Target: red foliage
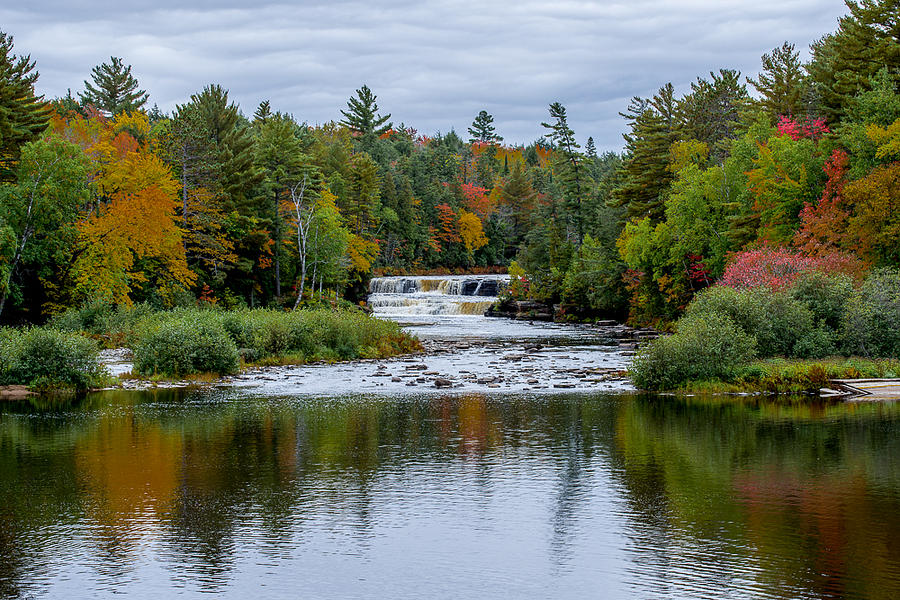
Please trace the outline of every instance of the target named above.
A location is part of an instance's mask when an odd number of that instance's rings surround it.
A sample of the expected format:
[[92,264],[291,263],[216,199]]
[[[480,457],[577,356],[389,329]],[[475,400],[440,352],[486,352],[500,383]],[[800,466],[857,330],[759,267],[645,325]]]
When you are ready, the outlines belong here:
[[488,189],[467,183],[462,183],[461,188],[463,195],[463,203],[466,209],[476,214],[482,219],[489,217],[493,210],[490,194]]
[[437,232],[436,238],[440,241],[450,243],[462,241],[459,232],[459,225],[457,213],[448,205],[444,203],[436,206],[438,213],[438,219],[440,223],[440,228]]
[[794,245],[800,248],[805,254],[816,255],[827,254],[838,249],[846,229],[849,213],[844,207],[842,197],[849,161],[848,153],[836,148],[824,168],[828,178],[820,201],[815,206],[807,202],[800,213],[801,226],[794,239]]
[[695,254],[688,254],[687,257],[686,273],[691,282],[704,287],[708,287],[712,280],[711,274],[703,262],[703,257]]
[[748,288],[766,286],[776,289],[783,289],[790,286],[800,275],[811,272],[834,273],[842,273],[857,277],[864,271],[864,264],[853,255],[839,252],[832,252],[818,256],[805,256],[786,248],[762,248],[762,249],[740,252],[733,255],[722,277],[718,284],[735,288]]
[[808,138],[818,140],[830,131],[826,125],[824,118],[807,119],[802,122],[787,116],[781,116],[776,128],[780,135],[789,137],[794,140],[798,140],[802,138]]

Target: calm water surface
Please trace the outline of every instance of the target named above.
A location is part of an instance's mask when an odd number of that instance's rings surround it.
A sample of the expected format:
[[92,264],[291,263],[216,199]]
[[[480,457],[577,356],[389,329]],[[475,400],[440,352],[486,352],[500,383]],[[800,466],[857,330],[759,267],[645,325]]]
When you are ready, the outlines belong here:
[[0,410],[0,596],[34,598],[219,596],[249,598],[899,598],[900,592],[900,404],[794,405],[760,401],[733,402],[626,395],[468,395],[379,398],[254,397],[233,389],[188,392],[108,392],[63,409],[5,404]]

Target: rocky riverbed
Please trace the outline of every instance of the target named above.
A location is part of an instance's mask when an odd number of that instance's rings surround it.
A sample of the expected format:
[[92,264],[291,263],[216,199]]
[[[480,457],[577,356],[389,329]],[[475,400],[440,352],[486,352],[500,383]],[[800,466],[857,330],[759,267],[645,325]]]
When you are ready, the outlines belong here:
[[[430,393],[497,393],[518,392],[551,393],[558,391],[627,391],[633,389],[625,373],[637,342],[654,334],[610,322],[599,325],[568,325],[500,320],[474,316],[411,318],[402,325],[422,339],[425,353],[383,360],[361,360],[344,363],[256,368],[215,381],[211,385],[237,387],[254,394],[327,395],[359,394],[398,395]],[[104,351],[103,361],[114,375],[130,371],[128,356],[121,351]],[[152,382],[126,378],[121,385],[127,389],[197,385],[192,381]]]

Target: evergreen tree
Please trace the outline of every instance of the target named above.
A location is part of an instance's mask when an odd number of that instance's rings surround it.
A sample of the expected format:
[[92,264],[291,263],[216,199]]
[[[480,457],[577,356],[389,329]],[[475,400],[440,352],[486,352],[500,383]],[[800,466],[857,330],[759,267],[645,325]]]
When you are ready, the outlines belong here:
[[681,133],[684,137],[701,141],[710,149],[710,157],[715,164],[719,164],[725,159],[729,142],[735,138],[741,114],[749,103],[749,96],[738,71],[727,69],[720,69],[718,73],[710,73],[710,81],[699,77],[691,86],[691,93],[684,97],[678,104],[679,117],[682,122]]
[[260,127],[255,149],[255,162],[263,175],[262,184],[267,207],[263,212],[272,224],[271,238],[274,242],[275,296],[280,298],[283,263],[282,250],[285,229],[282,205],[292,189],[305,180],[310,184],[304,187],[316,193],[320,185],[318,170],[312,166],[310,158],[304,153],[297,124],[288,116],[277,112],[265,121]]
[[597,158],[598,156],[595,144],[593,137],[589,137],[586,144],[585,149],[585,153],[588,158],[593,160]]
[[258,106],[254,114],[254,124],[256,125],[265,124],[272,114],[269,100],[262,100]]
[[136,78],[131,74],[131,65],[125,66],[121,58],[117,57],[111,57],[111,62],[95,66],[92,70],[91,78],[93,83],[85,80],[85,91],[79,95],[83,105],[92,105],[109,115],[116,115],[122,112],[141,109],[147,102],[149,94],[139,89],[139,84]]
[[0,182],[15,180],[14,170],[19,157],[21,146],[37,138],[47,127],[51,110],[50,105],[44,101],[42,96],[34,96],[34,86],[39,74],[34,70],[35,64],[28,56],[17,56],[13,54],[13,38],[0,31]]
[[825,36],[812,45],[812,59],[807,66],[807,70],[828,118],[835,121],[844,115],[859,92],[871,89],[870,84],[876,73],[884,68],[893,73],[900,71],[900,0],[862,0],[858,2],[845,0],[850,13],[839,20],[839,26],[837,32]]
[[391,129],[392,125],[389,121],[391,114],[382,116],[378,114],[377,98],[365,84],[362,87],[356,90],[356,97],[351,97],[348,101],[348,111],[340,111],[344,117],[340,122],[351,130],[365,136],[380,135]]
[[496,134],[493,124],[494,118],[486,110],[481,110],[473,122],[471,127],[468,128],[468,133],[472,136],[469,141],[472,143],[476,142],[489,143],[501,142],[503,138]]
[[351,158],[348,187],[348,196],[346,204],[342,212],[347,218],[349,229],[358,236],[364,237],[373,233],[378,223],[378,216],[380,205],[380,184],[377,166],[367,152],[358,152]]
[[237,211],[244,215],[253,214],[251,191],[254,185],[261,180],[262,174],[254,164],[252,131],[234,103],[229,102],[228,91],[218,85],[207,85],[201,93],[192,95],[190,104],[197,112],[197,116],[209,137],[209,141],[215,149],[215,162],[219,183],[226,197],[222,207],[226,212]]
[[634,97],[627,111],[620,114],[630,122],[630,132],[624,135],[626,142],[626,156],[622,171],[622,184],[613,191],[613,205],[627,207],[628,218],[648,216],[657,221],[663,216],[664,196],[672,179],[672,173],[668,168],[670,147],[679,137],[680,123],[677,116],[677,109],[673,85],[668,83],[650,100]]
[[759,102],[759,106],[773,119],[783,115],[790,116],[799,114],[802,110],[805,87],[805,78],[801,61],[793,44],[784,41],[783,46],[774,48],[771,53],[766,53],[761,57],[762,69],[756,79],[747,78],[747,82],[755,88],[762,97]]
[[550,131],[543,136],[550,141],[554,148],[553,173],[562,190],[565,201],[566,214],[567,220],[574,230],[579,241],[583,236],[583,226],[582,203],[583,188],[581,164],[581,157],[578,151],[580,146],[575,140],[574,132],[568,125],[565,107],[558,102],[550,104],[549,111],[553,123],[541,122],[542,126]]

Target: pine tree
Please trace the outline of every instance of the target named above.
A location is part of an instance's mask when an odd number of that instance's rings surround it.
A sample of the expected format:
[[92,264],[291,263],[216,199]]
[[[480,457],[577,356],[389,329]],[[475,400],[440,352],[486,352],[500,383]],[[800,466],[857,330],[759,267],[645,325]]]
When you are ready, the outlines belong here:
[[900,71],[900,2],[896,0],[862,0],[858,2],[846,0],[850,14],[840,18],[837,32],[825,36],[812,45],[812,59],[806,68],[820,98],[824,112],[830,120],[836,120],[844,115],[859,92],[871,89],[871,81],[878,72],[884,68],[893,73]]
[[255,125],[265,124],[272,115],[270,104],[269,100],[262,100],[258,106],[254,114],[254,121],[253,121]]
[[784,42],[782,46],[774,48],[771,53],[766,53],[761,57],[762,69],[756,79],[747,78],[747,82],[755,88],[762,96],[758,104],[773,118],[783,115],[792,116],[799,114],[802,110],[805,87],[805,79],[799,55],[792,43]]
[[585,153],[588,158],[593,160],[597,158],[598,156],[595,144],[593,137],[589,137],[586,144],[585,149]]
[[150,95],[139,88],[139,84],[136,78],[131,74],[131,65],[125,66],[121,58],[117,57],[111,57],[111,62],[93,67],[91,77],[93,84],[85,79],[85,91],[79,95],[83,105],[92,105],[109,115],[116,115],[122,112],[142,109]]
[[542,126],[550,131],[543,136],[555,147],[553,166],[553,173],[557,181],[561,186],[565,200],[566,216],[576,232],[579,242],[583,236],[583,217],[582,213],[583,189],[581,162],[581,156],[578,150],[580,146],[575,140],[574,131],[568,126],[566,109],[560,102],[550,104],[549,113],[553,123],[541,122]]
[[468,133],[472,136],[469,140],[470,143],[480,142],[485,143],[491,143],[500,142],[504,139],[496,133],[493,125],[494,117],[482,109],[473,122],[471,127],[468,128]]
[[655,220],[662,219],[664,195],[672,179],[672,174],[668,168],[670,146],[678,140],[680,127],[673,85],[669,82],[659,90],[656,96],[649,100],[634,97],[626,113],[619,113],[630,122],[630,133],[624,135],[626,142],[626,157],[622,174],[623,184],[613,191],[613,205],[627,207],[628,218],[648,216]]
[[710,81],[699,77],[691,86],[691,92],[677,103],[679,118],[682,122],[681,133],[686,138],[698,140],[706,144],[710,151],[712,161],[717,164],[721,163],[727,155],[728,143],[735,138],[741,114],[749,103],[750,99],[745,86],[741,82],[741,72],[728,69],[720,69],[718,73],[710,72]]
[[226,213],[236,210],[245,216],[253,213],[251,193],[253,186],[261,180],[262,174],[254,164],[252,131],[244,117],[240,114],[237,106],[228,100],[228,91],[218,85],[207,85],[201,93],[192,95],[190,103],[198,113],[198,117],[209,136],[210,142],[215,149],[215,163],[220,185],[226,196],[223,208]]
[[356,90],[356,97],[351,97],[348,101],[348,111],[340,111],[344,117],[340,123],[363,136],[380,135],[391,129],[392,125],[389,121],[391,114],[383,116],[377,114],[378,108],[376,101],[377,98],[366,85]]
[[0,31],[0,182],[15,180],[14,170],[19,157],[21,147],[26,143],[35,139],[46,129],[51,111],[50,105],[43,100],[43,96],[34,96],[34,86],[39,74],[34,70],[35,64],[28,56],[17,56],[13,54],[13,38]]

